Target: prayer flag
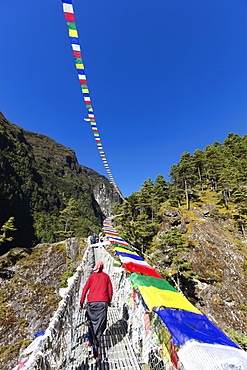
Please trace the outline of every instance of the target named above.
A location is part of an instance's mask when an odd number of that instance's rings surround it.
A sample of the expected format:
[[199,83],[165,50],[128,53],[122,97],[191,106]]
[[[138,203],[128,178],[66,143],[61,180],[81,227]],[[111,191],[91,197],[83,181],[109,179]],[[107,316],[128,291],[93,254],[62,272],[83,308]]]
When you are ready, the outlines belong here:
[[123,252],[116,251],[116,254],[123,257],[129,257],[136,260],[136,261],[140,260],[138,261],[144,261],[144,259],[140,257],[140,256],[136,254],[136,255],[128,253],[127,251]]
[[125,257],[120,255],[119,257],[123,264],[129,263],[133,263],[143,266],[151,267],[146,261],[142,260],[136,260],[134,257],[136,256],[133,256],[133,258],[129,257]]
[[63,3],[63,9],[64,13],[75,13],[73,11],[73,7],[71,3],[69,4]]
[[72,29],[72,30],[76,30],[76,23],[74,22],[67,22],[67,25],[69,30]]
[[115,251],[121,252],[125,252],[126,254],[126,252],[132,255],[138,255],[134,250],[133,252],[130,248],[130,250],[126,249],[123,247],[114,247]]
[[204,315],[193,312],[184,311],[168,309],[164,309],[155,311],[161,318],[172,335],[173,343],[177,345],[182,345],[189,340],[194,339],[205,343],[226,345],[238,348],[240,348],[233,342],[217,327]]
[[78,51],[82,50],[80,48],[80,45],[78,44],[71,44],[72,50]]
[[73,22],[75,22],[75,18],[73,13],[64,13],[64,14],[66,21]]
[[144,286],[139,286],[139,290],[146,304],[151,311],[154,307],[165,306],[163,307],[175,308],[189,311],[199,313],[201,312],[191,304],[181,293],[167,290],[162,290],[158,288],[151,286],[148,287]]
[[131,273],[130,279],[133,286],[139,286],[154,287],[163,290],[168,290],[176,292],[178,291],[173,287],[163,278],[159,278],[148,276],[138,275],[140,274],[133,273],[132,275]]
[[69,29],[69,36],[74,38],[78,38],[78,34],[77,30],[75,30]]
[[74,57],[77,57],[82,58],[82,53],[79,51],[73,51]]
[[135,263],[129,262],[128,263],[124,263],[123,266],[127,271],[132,272],[140,273],[144,275],[153,276],[153,277],[162,278],[152,267],[139,265]]

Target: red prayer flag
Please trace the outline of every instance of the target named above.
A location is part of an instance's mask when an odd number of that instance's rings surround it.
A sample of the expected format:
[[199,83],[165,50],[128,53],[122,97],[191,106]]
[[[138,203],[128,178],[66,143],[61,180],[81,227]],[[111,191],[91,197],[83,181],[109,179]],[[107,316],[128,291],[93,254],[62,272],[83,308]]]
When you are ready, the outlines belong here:
[[75,21],[75,17],[73,13],[64,13],[64,14],[66,21],[76,22]]
[[131,272],[140,273],[144,275],[150,276],[163,279],[164,278],[160,275],[151,267],[146,266],[131,262],[127,262],[122,265],[127,271]]
[[82,58],[82,53],[77,51],[73,51],[74,56],[77,57]]

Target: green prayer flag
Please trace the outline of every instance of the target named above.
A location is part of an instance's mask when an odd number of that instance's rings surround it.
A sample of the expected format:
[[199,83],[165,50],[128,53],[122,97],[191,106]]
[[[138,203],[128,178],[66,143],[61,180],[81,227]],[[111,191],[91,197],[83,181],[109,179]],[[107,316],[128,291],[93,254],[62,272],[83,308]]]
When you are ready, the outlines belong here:
[[134,249],[133,248],[122,245],[123,244],[114,243],[112,246],[116,248],[117,247],[118,247],[130,250],[130,251],[134,251]]
[[78,64],[83,64],[82,58],[76,57],[75,58],[75,63]]
[[150,276],[145,275],[141,275],[137,273],[132,273],[130,277],[130,278],[132,285],[136,285],[150,287],[150,286],[154,287],[158,289],[164,290],[168,290],[176,292],[178,291],[170,285],[165,279],[162,279]]
[[70,29],[76,30],[76,23],[74,22],[66,22],[69,30]]

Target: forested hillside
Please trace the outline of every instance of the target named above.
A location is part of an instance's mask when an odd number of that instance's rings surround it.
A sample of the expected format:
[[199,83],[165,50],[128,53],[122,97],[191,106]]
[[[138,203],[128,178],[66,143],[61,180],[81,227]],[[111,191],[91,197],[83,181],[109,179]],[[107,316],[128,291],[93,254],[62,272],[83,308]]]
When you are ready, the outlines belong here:
[[150,263],[155,266],[156,270],[178,289],[181,289],[190,301],[243,348],[247,348],[247,242],[246,237],[247,229],[247,134],[242,137],[231,133],[222,144],[216,142],[202,150],[196,150],[192,156],[189,152],[183,153],[178,164],[173,165],[170,172],[170,182],[166,181],[162,175],[158,175],[153,183],[150,178],[144,182],[140,190],[128,197],[126,203],[116,206],[115,213],[119,215],[113,221],[121,236],[132,245],[137,248]]
[[[46,136],[26,131],[7,121],[1,113],[0,115],[0,226],[4,224],[10,217],[14,217],[14,225],[17,230],[12,233],[13,241],[1,244],[1,254],[12,246],[21,246],[30,247],[37,243],[54,242],[72,236],[86,236],[89,230],[96,232],[100,230],[102,220],[118,198],[114,193],[113,188],[105,177],[88,168],[78,164],[74,151],[65,147]],[[101,198],[104,203],[108,202],[108,208],[100,209]]]

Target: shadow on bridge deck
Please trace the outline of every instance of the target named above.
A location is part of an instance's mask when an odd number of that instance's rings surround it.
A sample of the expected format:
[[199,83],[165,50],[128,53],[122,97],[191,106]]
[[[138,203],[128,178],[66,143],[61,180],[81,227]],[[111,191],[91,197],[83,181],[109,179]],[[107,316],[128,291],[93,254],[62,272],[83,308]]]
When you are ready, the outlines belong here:
[[108,324],[104,334],[101,339],[99,354],[100,360],[98,363],[94,364],[90,358],[88,350],[87,342],[84,338],[87,331],[87,327],[84,321],[84,315],[81,315],[81,323],[78,324],[76,328],[75,339],[75,343],[76,343],[72,349],[70,364],[67,370],[110,370],[115,369],[136,370],[140,370],[141,368],[137,360],[130,343],[126,335],[127,331],[127,322],[119,317],[119,310],[111,306],[108,310]]

